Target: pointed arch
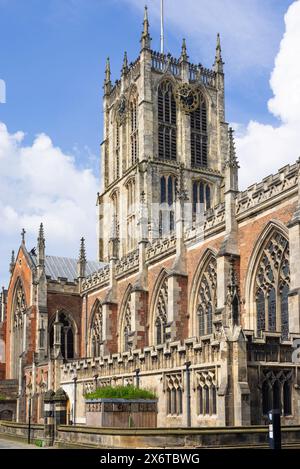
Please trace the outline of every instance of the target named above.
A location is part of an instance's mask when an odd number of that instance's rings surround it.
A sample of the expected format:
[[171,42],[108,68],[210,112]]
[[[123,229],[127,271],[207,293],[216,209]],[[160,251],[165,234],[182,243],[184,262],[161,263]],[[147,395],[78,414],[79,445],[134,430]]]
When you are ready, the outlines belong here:
[[288,334],[288,304],[287,300],[289,284],[289,244],[288,229],[280,222],[272,219],[258,236],[251,255],[246,275],[245,294],[245,309],[247,313],[245,320],[245,329],[254,330],[256,334],[260,335],[264,330],[282,332],[282,338],[287,340]]
[[130,347],[130,337],[132,330],[133,308],[131,295],[132,293],[132,286],[133,285],[129,284],[126,289],[122,301],[118,318],[118,348],[119,352],[125,352],[129,351]]
[[[200,335],[205,335],[205,333],[212,333],[212,324],[216,306],[216,261],[217,251],[213,249],[210,248],[206,249],[201,258],[196,269],[192,282],[189,305],[190,317],[189,332],[189,336],[196,337]],[[199,308],[200,304],[199,300],[199,296],[201,288],[201,285],[209,288],[211,299],[207,302],[203,301],[203,307],[205,303],[205,307]],[[215,272],[208,272],[208,268],[213,261],[215,264]],[[214,279],[209,279],[209,275],[213,275]],[[203,334],[200,334],[201,328],[202,327]],[[203,283],[205,280],[205,286]],[[213,288],[213,294],[211,293]]]
[[199,98],[199,102],[197,107],[190,115],[190,128],[191,150],[191,167],[207,167],[208,165],[209,150],[208,133],[208,109],[207,100],[202,90],[198,89]]
[[150,303],[149,328],[149,345],[155,345],[165,342],[165,330],[168,320],[168,273],[166,269],[162,269],[156,280],[153,291]]
[[139,151],[138,138],[139,140],[139,114],[138,91],[136,85],[132,85],[129,91],[128,98],[128,110],[129,114],[128,125],[128,140],[130,143],[128,162],[128,166],[134,165],[138,161]]
[[103,351],[103,340],[104,336],[103,332],[104,328],[103,307],[102,302],[98,299],[96,299],[92,308],[90,319],[88,336],[89,338],[89,348],[90,356],[94,357],[98,357],[102,355]]
[[175,96],[175,91],[176,81],[168,76],[164,76],[157,84],[157,111],[158,133],[158,159],[163,160],[176,161],[177,157],[177,106]]
[[[70,359],[75,358],[78,354],[78,328],[76,323],[71,312],[63,308],[60,308],[58,314],[59,320],[63,325],[61,332],[61,336],[62,354],[65,359]],[[56,318],[55,314],[49,322],[49,346],[51,351],[53,349],[54,341],[54,325]]]
[[12,356],[11,365],[11,377],[15,379],[18,378],[19,368],[19,360],[20,356],[24,350],[26,345],[25,343],[26,339],[26,313],[28,306],[26,295],[22,279],[18,277],[15,282],[12,299],[11,319],[10,317],[12,334],[11,337],[11,358]]

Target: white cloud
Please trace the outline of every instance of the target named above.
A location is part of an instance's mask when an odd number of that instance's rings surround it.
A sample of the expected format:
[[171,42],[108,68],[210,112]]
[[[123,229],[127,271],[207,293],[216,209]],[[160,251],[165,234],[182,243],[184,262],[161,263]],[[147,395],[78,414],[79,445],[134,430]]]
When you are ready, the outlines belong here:
[[268,102],[268,110],[279,119],[278,126],[268,125],[254,121],[249,123],[243,135],[237,138],[237,149],[241,165],[240,178],[242,188],[259,180],[263,177],[275,172],[281,167],[289,163],[293,163],[300,155],[300,64],[299,60],[300,54],[300,1],[296,0],[289,8],[285,16],[286,29],[280,45],[280,49],[275,60],[275,65],[269,82],[274,95]]
[[20,232],[23,227],[27,230],[27,244],[30,249],[35,244],[37,233],[40,222],[44,222],[46,234],[47,250],[48,254],[77,256],[79,248],[79,238],[84,235],[87,239],[88,251],[92,258],[96,258],[96,210],[95,205],[98,182],[90,169],[78,169],[72,156],[64,154],[60,148],[54,146],[51,140],[47,135],[43,134],[37,136],[31,146],[25,146],[23,131],[11,135],[4,123],[0,123],[0,235],[1,239],[0,252],[0,274],[2,282],[7,279],[7,272],[9,260],[8,255],[11,249],[18,248],[20,241]]
[[[266,1],[258,0],[190,0],[165,0],[166,47],[168,50],[168,34],[174,34],[177,38],[186,37],[189,51],[193,52],[193,57],[198,57],[206,66],[210,66],[214,59],[216,34],[220,31],[226,64],[226,70],[230,70],[231,75],[258,66],[265,69],[269,69],[273,55],[277,46],[279,22],[280,16],[278,12],[280,5],[273,5]],[[160,0],[148,0],[151,32],[156,24],[159,29],[160,5]],[[140,10],[141,18],[144,3],[139,0],[121,0]],[[159,48],[159,38],[153,34],[153,48]]]

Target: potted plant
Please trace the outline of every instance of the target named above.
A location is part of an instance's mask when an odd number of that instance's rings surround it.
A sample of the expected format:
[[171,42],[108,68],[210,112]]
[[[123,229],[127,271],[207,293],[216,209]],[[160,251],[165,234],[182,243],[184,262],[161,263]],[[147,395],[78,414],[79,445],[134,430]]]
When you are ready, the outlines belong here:
[[157,396],[151,391],[130,385],[126,386],[111,386],[99,387],[94,391],[85,395],[86,411],[86,422],[88,426],[113,427],[125,428],[132,427],[157,427]]

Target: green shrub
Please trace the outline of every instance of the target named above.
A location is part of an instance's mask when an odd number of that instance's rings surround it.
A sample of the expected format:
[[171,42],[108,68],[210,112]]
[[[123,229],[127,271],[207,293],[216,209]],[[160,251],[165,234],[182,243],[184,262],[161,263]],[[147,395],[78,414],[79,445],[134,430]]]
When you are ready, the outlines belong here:
[[6,400],[7,399],[6,396],[5,396],[1,394],[0,395],[0,401]]
[[157,398],[155,394],[150,391],[132,386],[118,386],[114,387],[110,386],[98,388],[93,392],[89,393],[85,395],[85,399],[99,399],[103,398],[112,399],[116,398],[123,399],[134,400],[143,399],[148,400],[152,400]]
[[44,444],[43,440],[36,440],[35,439],[34,444],[39,447],[43,447],[44,445]]

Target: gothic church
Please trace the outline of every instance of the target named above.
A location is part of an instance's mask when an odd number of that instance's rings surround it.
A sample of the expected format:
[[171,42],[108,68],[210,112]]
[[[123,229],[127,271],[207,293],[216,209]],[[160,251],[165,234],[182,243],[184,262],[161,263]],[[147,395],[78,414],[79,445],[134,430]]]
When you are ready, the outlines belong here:
[[103,102],[104,116],[104,136],[102,146],[102,188],[97,198],[99,231],[98,261],[87,261],[82,238],[78,260],[47,255],[43,224],[40,228],[36,248],[26,247],[25,232],[16,256],[11,256],[9,289],[2,291],[0,339],[5,348],[0,369],[0,390],[14,389],[16,408],[0,410],[0,419],[8,416],[20,422],[27,420],[30,398],[34,422],[43,423],[43,399],[46,391],[63,388],[68,397],[68,420],[85,425],[84,393],[101,386],[139,382],[140,386],[155,392],[158,397],[158,427],[263,425],[269,408],[281,408],[283,424],[300,424],[300,385],[299,364],[293,346],[300,333],[300,162],[286,166],[240,193],[238,183],[238,163],[232,130],[225,121],[224,76],[220,39],[218,35],[215,60],[212,69],[190,63],[184,39],[179,59],[152,50],[147,11],[145,8],[140,54],[135,62],[129,63],[125,53],[120,79],[112,84],[109,59],[106,65]]

